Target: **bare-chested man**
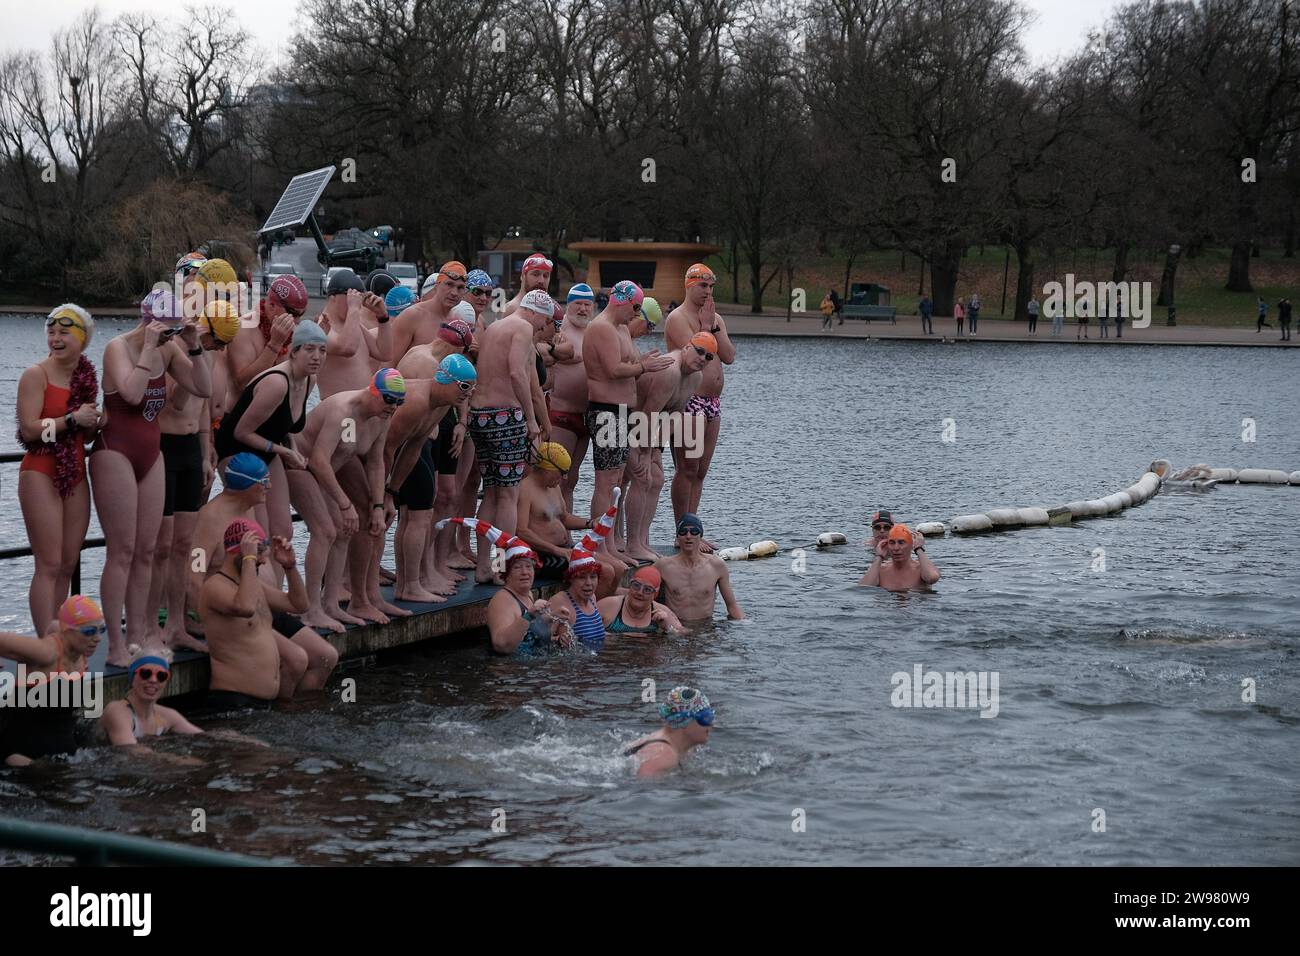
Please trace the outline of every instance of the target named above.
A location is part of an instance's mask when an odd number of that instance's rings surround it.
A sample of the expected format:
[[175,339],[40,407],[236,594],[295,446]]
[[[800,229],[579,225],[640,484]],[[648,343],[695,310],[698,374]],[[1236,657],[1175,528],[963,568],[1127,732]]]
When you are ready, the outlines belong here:
[[451,310],[460,302],[466,287],[466,270],[464,265],[457,261],[450,261],[443,264],[438,273],[437,281],[432,290],[394,320],[392,355],[398,362],[412,346],[427,344],[434,341],[441,326],[451,318]]
[[296,323],[305,313],[309,302],[306,288],[296,276],[280,275],[273,281],[259,304],[257,314],[242,316],[240,331],[228,347],[227,362],[231,379],[228,402],[231,406],[249,382],[282,360],[288,348]]
[[703,535],[702,523],[695,515],[688,513],[678,522],[676,541],[678,553],[657,562],[654,566],[661,574],[664,587],[664,603],[684,622],[712,619],[715,603],[715,595],[721,595],[730,619],[743,619],[744,614],[733,593],[726,564],[722,559],[702,551]]
[[[210,657],[209,705],[223,710],[267,709],[276,698],[290,699],[299,677],[284,673],[272,615],[301,613],[306,606],[306,594],[291,543],[280,536],[269,542],[262,528],[253,521],[241,518],[231,522],[223,532],[224,564],[205,581],[200,596],[200,611],[208,638]],[[258,574],[270,550],[288,577],[288,594],[283,593]]]
[[[460,453],[466,431],[463,419],[468,417],[468,406],[478,378],[473,364],[462,354],[449,354],[436,366],[408,361],[424,346],[412,350],[404,361],[409,372],[424,372],[426,376],[412,378],[405,371],[406,401],[391,420],[385,440],[386,506],[401,508],[395,543],[397,571],[395,598],[426,603],[444,602],[454,588],[455,580],[442,573],[444,554],[430,553],[429,542],[438,484],[452,484],[455,457]],[[436,463],[436,442],[428,436],[439,433],[442,420],[455,407],[463,421],[454,427],[447,452],[453,463],[450,475]]]
[[584,418],[588,405],[587,373],[582,357],[582,343],[593,314],[595,299],[593,290],[585,282],[570,287],[561,333],[574,350],[572,361],[557,363],[552,370],[552,390],[549,397],[549,417],[553,439],[563,445],[570,455],[574,466],[567,471],[561,485],[566,508],[573,510],[573,491],[577,481],[580,467],[587,453],[589,440]]
[[[390,419],[405,399],[405,382],[395,369],[381,369],[366,388],[339,392],[321,401],[308,415],[301,441],[308,454],[308,469],[317,481],[312,487],[305,485],[298,506],[311,532],[308,554],[308,610],[302,619],[309,625],[342,632],[345,624],[388,623],[389,615],[407,616],[410,612],[385,602],[379,592],[378,566],[372,563],[364,566],[349,553],[348,540],[364,527],[369,536],[381,540],[387,524],[384,500],[384,438]],[[346,562],[351,572],[352,595],[347,613],[340,608],[342,576]]]
[[[518,311],[491,324],[481,337],[477,386],[468,421],[485,494],[477,518],[501,529],[508,538],[515,535],[519,490],[529,452],[540,432],[537,415],[544,410],[534,408],[531,384],[533,377],[533,336],[544,322],[552,321],[553,304],[548,294],[534,290],[525,295]],[[475,579],[481,584],[496,580],[490,565],[490,549],[485,537],[479,536]]]
[[[674,361],[667,368],[654,372],[648,372],[637,379],[637,407],[646,423],[642,440],[630,449],[627,470],[630,482],[625,510],[627,517],[627,557],[634,561],[656,561],[660,557],[649,545],[648,536],[664,481],[661,451],[666,443],[685,446],[687,455],[701,452],[701,436],[693,431],[688,434],[686,428],[695,426],[695,416],[684,416],[680,414],[702,380],[702,371],[707,363],[716,360],[718,344],[709,332],[695,334],[687,346],[669,354]],[[674,419],[680,427],[674,428]]]
[[521,306],[524,298],[530,291],[540,291],[544,292],[548,291],[553,265],[553,261],[538,252],[525,259],[521,267],[520,284],[519,291],[503,308],[503,316],[511,315]]
[[[728,335],[725,322],[716,311],[713,296],[715,275],[706,265],[696,263],[687,270],[684,302],[670,313],[665,329],[666,347],[671,350],[684,347],[697,332],[706,331],[714,335],[718,343],[718,361],[707,363],[698,393],[688,402],[686,411],[705,418],[703,452],[698,458],[686,457],[683,449],[673,448],[675,472],[671,490],[675,521],[686,513],[698,513],[704,481],[717,445],[720,428],[720,399],[724,385],[723,365],[730,365],[735,361],[736,350]],[[706,550],[712,550],[712,545],[705,541]]]
[[[165,466],[164,508],[147,607],[154,609],[165,603],[167,619],[157,636],[162,645],[205,651],[207,646],[187,632],[186,604],[197,609],[198,590],[188,592],[191,543],[200,509],[206,501],[217,461],[210,434],[211,424],[210,399],[197,397],[169,375],[166,380],[167,402],[159,418],[161,429],[161,449]],[[225,300],[213,300],[199,316],[200,346],[189,351],[190,361],[207,363],[211,377],[214,396],[224,396],[228,381],[222,349],[239,331],[238,314]],[[151,626],[157,619],[150,615]]]
[[[929,559],[924,547],[925,539],[921,533],[911,531],[905,524],[893,524],[886,538],[877,545],[875,555],[870,566],[858,584],[865,586],[878,586],[891,591],[925,590],[940,579],[940,572]],[[917,561],[912,560],[912,553],[916,553]]]
[[[558,577],[568,569],[573,547],[570,531],[592,529],[593,523],[590,519],[572,514],[565,505],[561,490],[563,476],[573,464],[567,450],[556,441],[540,445],[535,461],[521,485],[518,509],[517,535],[532,547],[542,562],[541,572]],[[594,554],[600,564],[597,592],[601,596],[612,593],[626,567],[602,549]]]
[[496,317],[490,307],[492,295],[497,283],[484,270],[474,269],[468,273],[466,280],[466,288],[464,300],[474,312],[473,323],[476,335],[481,335]]
[[327,360],[322,367],[318,379],[319,394],[323,400],[338,392],[364,388],[377,369],[388,365],[393,346],[393,332],[384,300],[374,293],[365,291],[360,278],[350,271],[336,274],[329,287],[329,296],[318,322],[327,335]]
[[613,489],[620,486],[628,453],[626,415],[636,402],[636,378],[647,372],[656,372],[668,367],[675,360],[652,349],[643,355],[637,351],[630,334],[622,334],[622,330],[639,315],[645,295],[634,282],[623,280],[614,285],[607,307],[588,325],[583,341],[583,361],[588,381],[589,404],[583,419],[591,439],[596,473],[591,508],[593,519],[609,507]]

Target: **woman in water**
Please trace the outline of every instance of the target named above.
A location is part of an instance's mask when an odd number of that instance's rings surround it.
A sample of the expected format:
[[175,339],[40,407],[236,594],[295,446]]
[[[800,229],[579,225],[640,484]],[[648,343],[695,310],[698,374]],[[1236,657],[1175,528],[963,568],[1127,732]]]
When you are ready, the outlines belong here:
[[11,767],[25,767],[37,758],[54,755],[71,755],[77,751],[76,730],[78,717],[90,701],[75,685],[83,680],[90,659],[106,631],[104,614],[94,601],[82,595],[72,595],[59,607],[54,623],[43,637],[33,638],[0,631],[0,657],[8,657],[26,667],[26,684],[15,688],[16,694],[43,694],[45,706],[8,707],[7,721],[0,732],[0,761]]
[[525,656],[547,649],[553,644],[566,649],[572,645],[572,613],[554,613],[545,599],[532,599],[531,592],[539,559],[529,546],[519,538],[505,535],[499,528],[473,518],[448,518],[438,522],[434,529],[440,531],[449,524],[464,525],[503,550],[506,570],[504,586],[488,601],[487,620],[492,650],[502,655],[519,654]]
[[635,756],[639,762],[637,777],[654,777],[676,768],[682,756],[695,747],[708,742],[715,717],[715,712],[706,696],[698,689],[682,686],[670,690],[667,700],[658,707],[665,724],[657,731],[640,739],[624,750],[624,756]]
[[612,595],[599,601],[598,606],[608,634],[657,635],[680,632],[682,628],[681,622],[671,610],[654,600],[662,584],[661,574],[652,566],[646,566],[639,569],[634,575],[625,593]]
[[85,445],[100,427],[101,413],[97,406],[98,384],[94,365],[83,354],[93,335],[94,321],[84,309],[72,303],[55,308],[45,321],[48,356],[25,371],[19,380],[17,401],[18,439],[27,452],[20,465],[18,497],[36,565],[28,594],[31,618],[37,633],[45,633],[55,621],[57,606],[66,598],[89,523],[90,489],[86,480]]
[[104,355],[104,423],[91,455],[90,470],[94,500],[108,548],[101,583],[109,641],[107,664],[124,667],[130,661],[121,627],[123,602],[125,598],[127,633],[139,637],[150,631],[150,614],[157,615],[157,607],[147,607],[154,559],[164,504],[165,468],[161,453],[160,414],[165,404],[167,375],[199,400],[211,397],[210,366],[198,358],[203,352],[195,323],[182,318],[179,307],[169,292],[155,289],[142,301],[140,325],[108,343]]
[[190,735],[199,734],[203,731],[188,721],[177,710],[157,704],[171,673],[172,651],[166,648],[146,650],[136,645],[131,645],[132,658],[128,671],[129,689],[124,699],[114,701],[106,706],[100,720],[110,742],[113,746],[127,746],[137,744],[144,738],[161,736],[168,732]]
[[259,522],[270,529],[271,535],[291,540],[293,534],[288,483],[284,468],[305,469],[306,459],[294,446],[292,436],[302,431],[306,421],[308,397],[326,357],[326,333],[314,322],[305,319],[296,326],[287,358],[250,381],[234,407],[223,416],[214,438],[220,469],[224,470],[226,461],[235,454],[246,451],[258,456],[269,466],[271,479],[265,512],[258,515]]
[[598,650],[605,638],[605,627],[595,596],[601,566],[596,556],[603,539],[608,537],[616,523],[621,490],[616,487],[612,493],[612,504],[572,550],[566,576],[567,587],[552,598],[550,604],[552,613],[572,616],[574,634],[586,645]]

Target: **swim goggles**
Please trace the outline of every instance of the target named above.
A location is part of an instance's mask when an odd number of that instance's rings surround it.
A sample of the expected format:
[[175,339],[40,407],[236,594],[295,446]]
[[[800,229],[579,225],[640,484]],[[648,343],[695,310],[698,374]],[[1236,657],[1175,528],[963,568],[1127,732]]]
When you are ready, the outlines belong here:
[[85,330],[84,324],[78,319],[67,316],[60,316],[47,318],[45,324],[47,328],[57,325],[66,328],[77,328]]
[[706,361],[711,361],[715,358],[714,354],[698,346],[692,346],[698,354],[706,359]]
[[79,626],[77,629],[80,634],[86,637],[103,637],[107,632],[107,628],[106,623],[101,623],[97,625],[93,624]]

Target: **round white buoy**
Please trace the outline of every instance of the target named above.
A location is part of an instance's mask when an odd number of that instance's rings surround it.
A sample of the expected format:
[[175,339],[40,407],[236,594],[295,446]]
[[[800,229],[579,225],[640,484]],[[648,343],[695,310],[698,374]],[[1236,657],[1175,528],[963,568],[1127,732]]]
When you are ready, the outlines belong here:
[[986,513],[995,528],[1012,528],[1022,526],[1024,522],[1020,515],[1019,509],[1013,508],[992,509]]
[[1084,502],[1085,517],[1098,517],[1110,513],[1110,509],[1107,503],[1102,499],[1091,499]]
[[1234,482],[1238,480],[1239,473],[1237,469],[1231,468],[1215,468],[1211,470],[1209,475],[1210,479],[1222,482]]
[[1284,484],[1288,483],[1289,475],[1281,470],[1248,468],[1240,470],[1237,474],[1237,479],[1239,483]]
[[970,514],[953,517],[948,524],[954,533],[974,533],[990,530],[994,527],[992,521],[987,514]]
[[1294,485],[1300,485],[1300,471],[1294,471],[1289,476],[1289,484]]
[[847,538],[844,534],[836,532],[827,532],[818,536],[816,543],[818,547],[824,547],[834,545],[841,545],[847,543]]
[[748,549],[741,547],[732,547],[719,550],[714,553],[724,561],[735,561],[748,560],[750,556]]
[[752,558],[769,557],[778,553],[779,547],[775,541],[765,540],[750,545],[748,549],[749,556]]
[[941,522],[931,521],[921,523],[915,526],[915,530],[928,538],[933,537],[943,537],[946,533],[946,526]]
[[1024,507],[1017,509],[1021,519],[1021,523],[1025,526],[1045,525],[1049,523],[1049,515],[1046,509],[1038,507]]

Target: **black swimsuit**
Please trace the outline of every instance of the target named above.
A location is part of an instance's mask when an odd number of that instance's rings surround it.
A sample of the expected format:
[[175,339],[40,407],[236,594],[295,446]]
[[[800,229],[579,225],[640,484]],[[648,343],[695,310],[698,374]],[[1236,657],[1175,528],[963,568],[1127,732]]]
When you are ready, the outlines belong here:
[[633,756],[646,746],[657,743],[672,746],[669,742],[661,738],[652,738],[633,745],[623,752],[623,756]]
[[301,413],[295,421],[290,406],[292,382],[288,374],[282,370],[271,369],[251,381],[242,393],[235,407],[222,418],[221,423],[214,436],[214,442],[219,461],[243,451],[250,451],[268,464],[275,456],[273,452],[268,452],[265,447],[255,448],[248,447],[235,438],[236,429],[242,417],[252,402],[256,386],[266,377],[273,374],[282,376],[286,379],[287,389],[283,400],[256,430],[256,435],[280,446],[286,443],[290,434],[300,433],[305,426],[307,411],[307,400],[313,386],[312,378],[308,378]]
[[[32,759],[55,755],[71,755],[77,751],[76,728],[82,710],[70,704],[64,707],[54,706],[7,708],[7,719],[0,735],[0,761],[15,754]],[[48,673],[60,673],[65,672],[61,641],[59,641],[59,655]],[[52,700],[61,696],[47,677],[50,686],[47,692]],[[28,689],[39,685],[40,679],[28,682]],[[73,700],[70,686],[65,699]]]

